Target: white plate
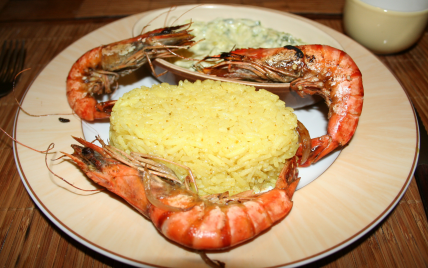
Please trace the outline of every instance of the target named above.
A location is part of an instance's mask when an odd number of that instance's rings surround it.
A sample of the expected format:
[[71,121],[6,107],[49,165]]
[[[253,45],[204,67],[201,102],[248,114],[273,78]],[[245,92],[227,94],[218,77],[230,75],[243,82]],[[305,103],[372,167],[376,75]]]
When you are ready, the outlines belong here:
[[[358,129],[353,139],[330,167],[315,180],[298,191],[293,198],[294,206],[289,216],[260,236],[249,242],[225,252],[209,253],[210,257],[227,263],[227,267],[262,267],[302,265],[328,255],[350,244],[368,232],[392,210],[404,193],[412,177],[417,156],[418,136],[413,109],[405,93],[396,79],[378,59],[364,48],[342,34],[309,20],[278,11],[268,10],[274,14],[292,17],[313,25],[336,39],[361,68],[365,89],[365,102]],[[199,267],[204,265],[199,255],[169,242],[155,230],[152,224],[119,198],[106,192],[94,194],[78,191],[54,176],[46,169],[43,155],[14,144],[15,158],[22,181],[33,200],[45,215],[64,232],[81,243],[105,255],[127,263],[140,266],[187,267]],[[72,63],[86,51],[101,44],[106,44],[129,37],[134,23],[151,12],[125,18],[94,31],[71,45],[57,56],[38,76],[27,92],[22,104],[26,111],[36,114],[66,113],[70,111],[65,95],[65,79]],[[48,155],[48,163],[55,172],[81,188],[90,189],[98,188],[79,171],[76,166],[63,160],[51,161],[60,155],[60,151],[71,152],[70,144],[74,142],[70,135],[82,136],[81,122],[75,117],[69,116],[71,123],[59,123],[57,116],[35,118],[18,111],[13,135],[20,141],[34,148],[44,149],[54,141],[56,153]],[[257,6],[256,10],[268,11]],[[308,127],[312,122],[304,122]]]

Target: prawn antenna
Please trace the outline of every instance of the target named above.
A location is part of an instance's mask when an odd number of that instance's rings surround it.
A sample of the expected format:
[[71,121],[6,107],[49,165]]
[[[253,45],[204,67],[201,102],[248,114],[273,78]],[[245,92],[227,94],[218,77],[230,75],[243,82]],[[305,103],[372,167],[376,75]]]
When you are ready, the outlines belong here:
[[[4,130],[1,127],[0,129],[1,131],[11,139],[17,143],[27,148],[40,153],[46,153],[46,154],[51,150],[54,148],[54,145],[55,144],[51,143],[46,151],[42,151],[35,149],[20,142],[14,138]],[[52,144],[52,148],[51,146]]]
[[[36,152],[43,153],[45,154],[45,163],[48,170],[54,175],[73,187],[80,190],[85,191],[99,191],[97,192],[103,191],[103,189],[91,190],[86,190],[75,186],[67,181],[63,178],[52,171],[49,166],[47,160],[47,156],[50,151],[54,149],[55,144],[54,143],[50,143],[47,149],[43,151],[35,149],[20,142],[7,133],[6,131],[1,128],[0,129],[1,131],[11,139],[17,143],[27,148]],[[63,157],[58,158],[59,159]],[[53,159],[56,160],[58,159]]]
[[54,115],[73,115],[73,113],[62,113],[46,114],[38,115],[32,114],[26,111],[21,105],[16,96],[15,91],[15,84],[18,76],[24,72],[25,72],[31,69],[32,68],[29,68],[25,69],[16,74],[16,75],[14,78],[12,90],[12,93],[16,102],[19,107],[19,109],[29,116],[36,117],[40,117]]
[[189,12],[192,11],[192,10],[202,6],[206,4],[201,4],[199,5],[198,5],[186,11],[177,18],[172,24],[173,25],[184,15]]
[[[100,192],[104,191],[104,189],[100,189],[90,190],[80,188],[67,181],[67,180],[57,174],[53,172],[51,168],[49,167],[47,159],[47,152],[45,155],[45,163],[47,168],[51,174],[52,174],[66,183],[74,188],[82,191],[91,192]],[[71,157],[70,156],[70,155],[66,153],[62,152],[60,152],[64,154],[64,155],[56,159],[52,159],[52,161],[55,161],[64,157],[65,156]],[[47,149],[50,150],[49,147],[54,144],[52,142]]]
[[169,14],[177,8],[177,6],[173,6],[167,11],[163,12],[151,20],[148,24],[144,26],[140,33],[140,35],[144,33],[146,28],[150,26],[151,23],[160,17],[165,14],[167,14],[165,18],[164,25],[165,28],[166,26],[167,20],[169,16]]

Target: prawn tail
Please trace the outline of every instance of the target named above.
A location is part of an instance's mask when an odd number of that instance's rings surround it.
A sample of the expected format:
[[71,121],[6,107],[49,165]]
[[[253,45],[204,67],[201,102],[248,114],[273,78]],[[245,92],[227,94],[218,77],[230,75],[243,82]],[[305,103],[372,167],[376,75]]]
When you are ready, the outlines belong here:
[[298,158],[299,157],[295,156],[294,157],[288,160],[281,172],[278,179],[276,184],[276,188],[281,189],[286,191],[287,196],[291,199],[295,191],[300,180],[300,178],[298,175],[298,168],[297,170],[298,162]]
[[99,109],[97,102],[93,97],[86,97],[74,99],[69,97],[69,100],[72,99],[72,101],[69,101],[70,105],[73,109],[74,113],[80,118],[88,121],[92,121],[96,119],[103,119],[111,117],[110,116],[110,112],[109,114],[108,109],[104,111],[103,109]]
[[109,118],[111,114],[113,107],[116,102],[116,100],[111,100],[113,101],[109,101],[97,103],[95,105],[95,110],[94,114],[96,119],[102,119]]
[[308,159],[300,164],[301,167],[307,167],[321,159],[327,155],[339,146],[339,142],[336,141],[338,140],[331,139],[333,138],[329,135],[323,135],[323,136],[316,138],[312,139],[311,142],[311,151],[309,155]]

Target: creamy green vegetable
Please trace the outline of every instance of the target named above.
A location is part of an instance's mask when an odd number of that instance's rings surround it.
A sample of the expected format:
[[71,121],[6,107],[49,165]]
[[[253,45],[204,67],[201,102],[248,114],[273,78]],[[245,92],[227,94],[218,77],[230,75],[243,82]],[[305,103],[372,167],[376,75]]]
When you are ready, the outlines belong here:
[[[223,52],[228,52],[235,48],[270,48],[279,47],[287,45],[299,45],[306,44],[301,40],[294,37],[290,34],[263,27],[260,22],[248,19],[225,19],[219,18],[209,22],[194,21],[191,28],[196,40],[206,39],[180,54],[190,58],[201,59],[209,55],[217,55]],[[186,60],[179,59],[172,62],[177,65],[186,68],[191,69],[195,62]]]

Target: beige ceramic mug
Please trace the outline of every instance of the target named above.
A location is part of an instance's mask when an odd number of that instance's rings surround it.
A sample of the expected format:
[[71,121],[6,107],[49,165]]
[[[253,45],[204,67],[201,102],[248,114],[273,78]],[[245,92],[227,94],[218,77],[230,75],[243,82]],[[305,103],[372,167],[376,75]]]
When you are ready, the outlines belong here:
[[414,44],[421,36],[427,23],[428,17],[428,0],[346,0],[344,10],[344,24],[345,32],[351,37],[375,53],[380,54],[389,54],[399,52],[408,48]]

